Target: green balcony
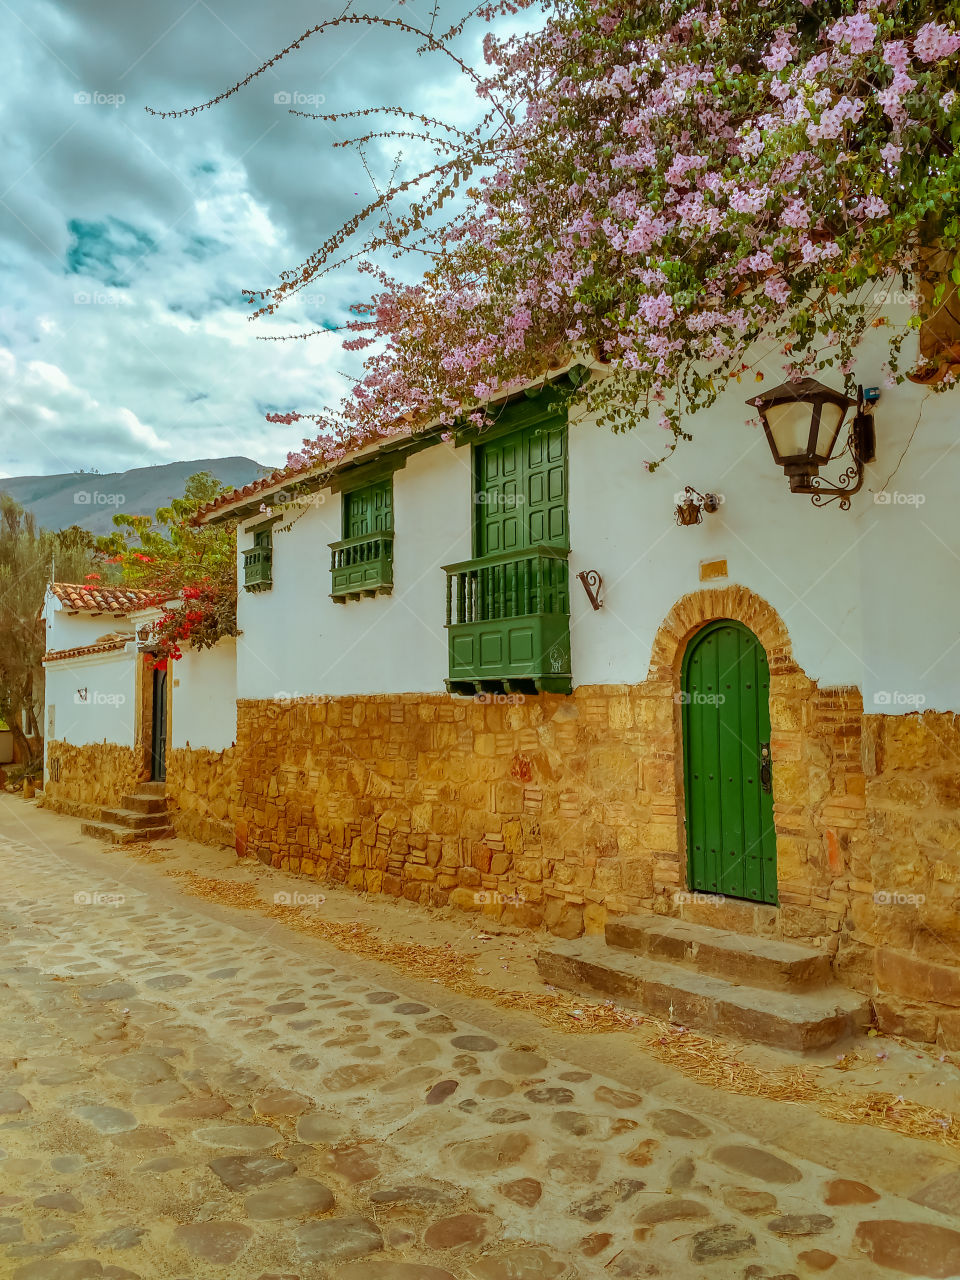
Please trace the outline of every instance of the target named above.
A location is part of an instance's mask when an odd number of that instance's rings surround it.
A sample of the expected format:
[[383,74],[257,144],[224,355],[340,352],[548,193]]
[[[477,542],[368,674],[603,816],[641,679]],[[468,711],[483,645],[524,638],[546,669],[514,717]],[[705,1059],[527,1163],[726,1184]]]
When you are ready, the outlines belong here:
[[256,591],[267,590],[272,587],[272,550],[270,546],[258,546],[244,553],[244,588],[248,591]]
[[340,603],[392,592],[393,580],[392,552],[394,536],[392,532],[366,535],[346,539],[330,544],[331,556],[332,599]]
[[462,694],[485,692],[572,692],[569,622],[568,550],[550,546],[541,546],[505,555],[492,555],[444,567],[446,575],[446,625],[448,632],[449,677],[446,682],[449,691]]

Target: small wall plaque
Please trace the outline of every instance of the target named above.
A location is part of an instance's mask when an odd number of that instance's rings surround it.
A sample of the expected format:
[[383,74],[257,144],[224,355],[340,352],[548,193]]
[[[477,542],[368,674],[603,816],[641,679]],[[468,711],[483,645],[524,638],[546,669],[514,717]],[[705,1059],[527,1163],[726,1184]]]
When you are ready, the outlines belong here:
[[705,581],[717,578],[723,578],[728,576],[728,572],[727,559],[720,559],[700,562],[699,571],[700,580]]

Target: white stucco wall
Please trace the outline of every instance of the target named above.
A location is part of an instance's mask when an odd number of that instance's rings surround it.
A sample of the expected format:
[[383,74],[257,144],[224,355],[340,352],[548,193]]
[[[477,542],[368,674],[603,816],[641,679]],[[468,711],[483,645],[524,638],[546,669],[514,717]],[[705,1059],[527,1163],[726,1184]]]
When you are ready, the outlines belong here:
[[169,665],[168,674],[173,680],[172,708],[170,745],[175,748],[188,747],[221,750],[234,745],[236,736],[236,641],[227,637],[211,648],[202,650],[184,649],[182,658]]
[[133,636],[136,626],[130,616],[118,617],[108,614],[71,613],[54,597],[48,592],[45,602],[46,651],[54,651],[94,644],[103,635],[116,632],[128,632]]
[[[790,494],[786,477],[775,467],[761,429],[745,425],[746,399],[762,388],[735,382],[714,408],[691,421],[695,438],[651,476],[641,465],[656,434],[648,425],[620,437],[587,423],[570,428],[571,574],[593,567],[604,576],[604,609],[594,613],[578,583],[573,588],[571,627],[575,683],[637,681],[645,677],[656,630],[679,597],[704,586],[740,583],[766,599],[785,621],[799,665],[822,684],[861,687],[867,711],[950,710],[960,708],[960,593],[960,529],[954,495],[960,475],[960,442],[956,430],[960,391],[939,395],[909,383],[883,390],[875,411],[877,459],[866,468],[865,484],[846,513],[836,503],[816,510],[807,496]],[[693,527],[677,527],[671,519],[675,496],[686,484],[724,497],[720,510]],[[856,372],[864,385],[880,385],[884,347],[876,340],[862,352]],[[701,584],[700,562],[726,558],[729,578]],[[840,473],[844,463],[832,463],[823,473],[825,480]]]
[[[588,422],[572,423],[569,438],[571,625],[574,684],[635,682],[645,678],[656,631],[679,597],[706,586],[739,583],[766,599],[784,620],[799,665],[822,684],[859,686],[868,711],[960,710],[960,523],[955,514],[960,465],[960,390],[939,395],[909,384],[884,390],[875,411],[878,456],[847,513],[834,504],[817,510],[807,496],[791,494],[758,426],[747,426],[747,398],[783,379],[778,359],[763,361],[764,382],[733,382],[713,408],[685,422],[693,434],[653,476],[642,465],[662,450],[665,434],[649,422],[619,436]],[[262,697],[442,690],[446,667],[443,564],[470,556],[471,504],[470,449],[439,444],[416,455],[394,477],[395,531],[394,596],[337,605],[329,599],[329,543],[340,537],[340,497],[330,496],[274,539],[273,591],[240,594],[239,697]],[[676,527],[672,509],[685,484],[723,496],[722,508],[695,527]],[[880,385],[886,352],[881,330],[861,351],[855,372],[863,385]],[[594,613],[575,575],[586,568],[602,574],[604,607]],[[726,558],[729,577],[702,584],[700,562]],[[842,470],[842,461],[824,469],[825,482]],[[240,550],[253,541],[240,533]]]
[[[118,650],[111,653],[72,660],[55,661],[45,666],[45,733],[49,725],[50,707],[54,707],[54,739],[78,746],[104,742],[133,747],[136,717],[136,676],[137,654]],[[80,695],[86,690],[85,701]]]
[[[239,592],[238,697],[247,698],[297,697],[324,694],[443,691],[446,673],[445,578],[440,566],[468,558],[471,553],[471,496],[470,449],[443,443],[412,456],[394,478],[394,594],[340,604],[330,600],[330,543],[341,539],[341,495],[324,494],[325,501],[306,510],[286,533],[275,526],[273,549],[273,588],[262,592]],[[253,544],[245,523],[237,535],[242,583],[242,550]]]

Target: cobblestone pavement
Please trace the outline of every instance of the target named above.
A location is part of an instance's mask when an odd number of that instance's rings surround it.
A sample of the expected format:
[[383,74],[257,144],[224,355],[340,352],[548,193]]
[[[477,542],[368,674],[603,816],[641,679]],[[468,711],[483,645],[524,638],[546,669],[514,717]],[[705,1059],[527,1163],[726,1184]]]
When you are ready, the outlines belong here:
[[733,1131],[711,1113],[693,1113],[624,1087],[611,1061],[609,1077],[543,1051],[532,1021],[525,1042],[472,1024],[440,996],[431,1004],[404,989],[408,981],[310,939],[291,949],[282,930],[187,896],[153,867],[119,876],[120,858],[74,836],[51,843],[51,832],[75,832],[69,824],[25,826],[9,805],[0,807],[0,989],[0,1277],[16,1280],[176,1280],[217,1275],[252,1280],[562,1280],[578,1277],[839,1278],[903,1275],[946,1277],[960,1274],[960,1172],[950,1163],[919,1203],[837,1176],[825,1149],[796,1156]]

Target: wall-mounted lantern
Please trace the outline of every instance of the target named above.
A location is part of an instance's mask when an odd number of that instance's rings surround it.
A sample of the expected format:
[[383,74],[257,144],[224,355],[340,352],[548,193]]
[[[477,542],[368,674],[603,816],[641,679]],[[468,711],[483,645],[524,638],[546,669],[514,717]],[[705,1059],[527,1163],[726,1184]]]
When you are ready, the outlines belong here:
[[600,609],[604,602],[600,599],[599,594],[602,587],[602,578],[596,570],[585,570],[578,573],[577,577],[581,582],[592,606],[595,611]]
[[691,526],[701,523],[704,512],[711,514],[717,511],[721,502],[717,495],[711,493],[701,494],[690,486],[685,486],[683,494],[675,509],[676,517],[676,523],[680,526]]
[[[839,499],[841,509],[849,509],[851,498],[863,485],[863,465],[875,457],[875,438],[872,414],[865,407],[878,399],[878,391],[871,387],[866,394],[860,386],[856,402],[811,378],[786,383],[747,401],[759,413],[766,437],[777,465],[782,466],[790,482],[791,492],[811,495],[814,505],[822,506]],[[819,481],[819,469],[831,459],[848,409],[855,404],[857,408],[843,452],[849,451],[852,462],[834,486]]]

